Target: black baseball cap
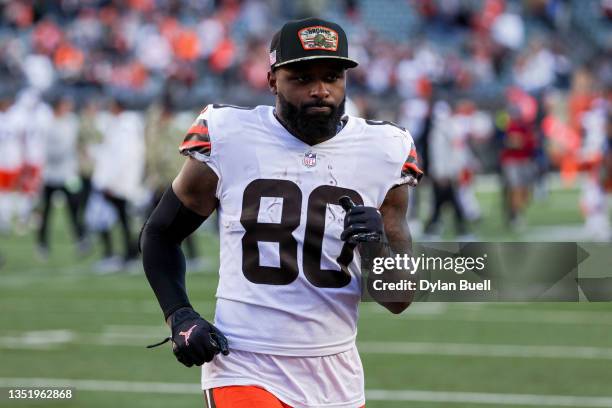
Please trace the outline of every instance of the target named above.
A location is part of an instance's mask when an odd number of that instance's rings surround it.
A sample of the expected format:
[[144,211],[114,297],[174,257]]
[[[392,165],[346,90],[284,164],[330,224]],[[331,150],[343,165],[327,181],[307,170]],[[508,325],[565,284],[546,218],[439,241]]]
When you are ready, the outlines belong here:
[[289,21],[273,36],[270,47],[270,65],[272,70],[291,63],[316,59],[335,59],[343,62],[346,68],[354,68],[359,64],[348,56],[348,42],[345,32],[338,24],[317,18],[309,18],[305,19]]

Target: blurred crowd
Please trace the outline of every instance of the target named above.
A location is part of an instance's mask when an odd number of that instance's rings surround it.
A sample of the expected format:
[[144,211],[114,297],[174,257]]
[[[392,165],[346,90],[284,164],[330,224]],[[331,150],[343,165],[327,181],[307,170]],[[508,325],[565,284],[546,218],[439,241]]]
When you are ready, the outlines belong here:
[[[104,257],[99,270],[113,270],[133,261],[137,253],[134,214],[147,215],[182,164],[176,146],[200,107],[209,102],[255,105],[274,101],[267,88],[268,48],[271,35],[287,19],[318,15],[341,23],[348,33],[352,57],[361,63],[348,77],[348,113],[368,118],[391,120],[407,128],[414,137],[432,194],[425,193],[427,186],[414,190],[411,212],[412,219],[425,219],[424,233],[435,238],[442,232],[442,210],[449,205],[454,212],[457,235],[470,239],[471,225],[482,217],[474,186],[475,174],[498,174],[508,228],[521,230],[525,209],[534,195],[546,193],[546,176],[557,171],[568,186],[580,180],[582,210],[588,227],[597,240],[611,238],[606,194],[612,189],[611,125],[612,93],[612,3],[608,0],[309,0],[284,1],[280,0],[22,0],[0,2],[0,230],[36,228],[39,256],[46,258],[50,249],[49,221],[55,195],[64,195],[77,250],[86,254],[97,236],[102,241]],[[123,252],[116,256],[110,231],[116,223],[121,228]],[[189,258],[198,258],[192,241],[187,243]]]
[[293,1],[273,0],[22,0],[0,2],[0,77],[3,83],[11,82],[45,91],[71,92],[80,100],[110,88],[119,89],[131,96],[136,107],[143,108],[169,88],[174,104],[182,108],[196,108],[211,99],[230,99],[235,103],[252,103],[270,99],[265,80],[268,44],[272,34],[286,19],[318,15],[337,21],[347,29],[352,55],[361,64],[349,78],[352,92],[370,97],[383,96],[385,100],[410,97],[429,83],[452,93],[473,93],[481,98],[498,97],[504,86],[514,83],[528,92],[540,92],[550,87],[568,88],[570,76],[577,65],[589,60],[605,81],[610,81],[609,52],[612,47],[610,23],[611,8],[609,0],[297,0]]

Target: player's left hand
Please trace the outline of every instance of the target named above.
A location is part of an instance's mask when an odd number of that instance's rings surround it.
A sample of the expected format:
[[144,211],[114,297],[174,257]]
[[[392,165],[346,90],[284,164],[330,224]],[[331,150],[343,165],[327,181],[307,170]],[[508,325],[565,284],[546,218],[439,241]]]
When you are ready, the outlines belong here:
[[359,205],[355,205],[349,197],[341,197],[340,202],[346,212],[344,220],[344,230],[341,235],[341,240],[354,244],[361,242],[379,242],[383,240],[384,229],[382,216],[379,210],[374,207]]

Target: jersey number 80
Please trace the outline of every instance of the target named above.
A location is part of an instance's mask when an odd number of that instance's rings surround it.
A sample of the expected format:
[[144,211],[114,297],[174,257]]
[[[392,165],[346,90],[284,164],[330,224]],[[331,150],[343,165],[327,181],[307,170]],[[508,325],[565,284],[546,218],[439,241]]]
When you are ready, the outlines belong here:
[[[258,284],[287,285],[295,280],[299,273],[297,257],[298,244],[292,233],[300,225],[301,215],[302,193],[297,184],[289,180],[266,179],[258,179],[251,182],[244,191],[241,217],[240,221],[245,230],[242,240],[243,257],[242,262],[243,273],[248,280]],[[323,185],[314,189],[308,198],[307,215],[303,249],[303,271],[308,281],[315,286],[322,288],[339,288],[348,285],[351,279],[347,267],[353,259],[353,248],[345,243],[337,259],[341,270],[321,269],[322,248],[325,226],[327,204],[337,204],[341,196],[349,196],[356,204],[363,204],[363,199],[356,191],[336,186]],[[277,197],[283,199],[282,213],[280,223],[262,223],[257,221],[262,197]],[[280,267],[260,266],[258,242],[276,242],[279,246]]]

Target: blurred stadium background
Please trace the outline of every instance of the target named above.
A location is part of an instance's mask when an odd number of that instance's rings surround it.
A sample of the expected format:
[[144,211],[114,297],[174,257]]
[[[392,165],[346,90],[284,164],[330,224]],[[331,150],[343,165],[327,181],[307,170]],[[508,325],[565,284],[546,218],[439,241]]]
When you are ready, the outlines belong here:
[[[273,103],[266,84],[268,40],[286,19],[318,15],[340,23],[347,31],[353,56],[362,64],[348,75],[349,113],[372,119],[391,120],[409,129],[415,139],[427,178],[412,194],[409,219],[415,240],[542,241],[610,241],[609,193],[612,188],[611,125],[612,45],[611,0],[312,0],[308,1],[208,0],[24,0],[0,2],[0,311],[0,388],[67,384],[76,387],[76,398],[68,402],[14,402],[0,395],[0,406],[200,406],[199,371],[178,366],[168,350],[147,350],[143,347],[167,335],[158,307],[142,273],[135,246],[138,230],[149,210],[182,163],[176,147],[202,105],[213,102],[246,105]],[[400,316],[390,316],[374,304],[362,304],[358,339],[366,371],[367,407],[612,407],[612,341],[609,336],[612,319],[610,303],[544,304],[422,304],[416,304]],[[218,248],[215,221],[210,219],[186,247],[190,268],[188,287],[197,309],[209,319],[213,316]],[[435,214],[444,203],[454,207]]]

